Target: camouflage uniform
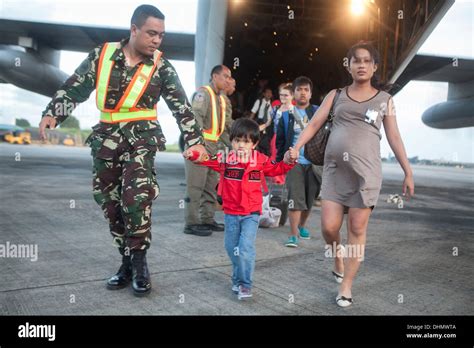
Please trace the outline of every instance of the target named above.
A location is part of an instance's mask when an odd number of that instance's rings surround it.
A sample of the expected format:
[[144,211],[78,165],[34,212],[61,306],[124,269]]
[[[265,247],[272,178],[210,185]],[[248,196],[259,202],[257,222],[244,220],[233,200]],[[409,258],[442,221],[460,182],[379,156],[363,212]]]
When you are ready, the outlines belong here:
[[[189,225],[210,224],[214,223],[215,205],[217,198],[216,187],[218,183],[218,173],[206,167],[195,164],[187,160],[185,162],[186,180],[187,184],[186,188],[185,209],[185,224]],[[211,99],[208,91],[201,87],[193,97],[192,106],[196,119],[202,129],[210,129],[212,120],[211,111]],[[213,157],[222,147],[220,141],[216,142],[204,140],[206,150]],[[225,130],[229,131],[231,119],[230,105],[226,109],[226,121]],[[219,123],[220,121],[220,98],[216,98],[217,109],[219,113]],[[227,105],[228,98],[225,97]]]
[[[93,192],[95,201],[100,205],[109,224],[114,241],[123,255],[125,248],[132,250],[144,250],[150,246],[151,236],[151,211],[152,201],[158,196],[159,191],[154,164],[156,152],[165,150],[165,139],[158,121],[140,120],[110,124],[101,122],[92,128],[93,132],[86,141],[91,148],[93,159]],[[153,109],[162,95],[173,114],[188,146],[202,144],[201,128],[196,122],[190,105],[174,68],[165,58],[161,57],[153,74],[149,84],[137,104],[137,108]],[[60,123],[70,115],[77,104],[86,101],[96,86],[97,68],[102,46],[93,50],[55,95],[44,111],[43,116],[52,116]],[[143,64],[154,65],[151,57],[133,67],[127,67],[123,50],[119,47],[111,57],[115,62],[110,77],[105,108],[113,109],[121,98],[137,69]],[[122,47],[127,43],[128,39],[120,41]]]

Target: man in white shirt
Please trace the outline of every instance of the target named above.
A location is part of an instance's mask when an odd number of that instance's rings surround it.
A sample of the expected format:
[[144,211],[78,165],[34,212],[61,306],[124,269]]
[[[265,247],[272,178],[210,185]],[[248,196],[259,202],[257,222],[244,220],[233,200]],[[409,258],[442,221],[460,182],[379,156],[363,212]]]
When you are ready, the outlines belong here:
[[271,105],[273,94],[271,88],[268,87],[264,90],[262,98],[256,100],[251,110],[251,118],[258,122],[265,123],[267,118],[270,113],[271,109]]
[[250,118],[254,119],[259,125],[261,129],[259,147],[258,145],[257,150],[263,153],[268,156],[271,156],[270,141],[273,136],[273,132],[268,132],[268,123],[272,117],[272,106],[271,108],[272,98],[273,94],[271,88],[267,87],[264,90],[262,98],[256,100],[251,110]]

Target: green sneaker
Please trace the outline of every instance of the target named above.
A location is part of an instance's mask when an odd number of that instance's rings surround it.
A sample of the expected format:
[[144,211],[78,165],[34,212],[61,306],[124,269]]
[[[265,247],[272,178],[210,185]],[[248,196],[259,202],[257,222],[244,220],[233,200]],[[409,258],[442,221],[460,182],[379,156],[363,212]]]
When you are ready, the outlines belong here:
[[285,244],[286,247],[297,247],[298,245],[298,237],[294,236],[290,236]]
[[306,228],[302,227],[298,227],[299,233],[300,238],[303,239],[310,239],[310,233]]

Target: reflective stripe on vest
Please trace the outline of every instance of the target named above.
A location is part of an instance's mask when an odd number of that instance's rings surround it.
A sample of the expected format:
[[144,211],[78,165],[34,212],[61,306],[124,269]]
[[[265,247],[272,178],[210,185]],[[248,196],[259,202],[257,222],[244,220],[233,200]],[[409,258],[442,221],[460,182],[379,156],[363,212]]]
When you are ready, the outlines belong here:
[[217,105],[216,94],[210,86],[203,86],[208,92],[210,96],[211,102],[212,115],[211,124],[211,128],[203,131],[203,136],[205,140],[216,142],[220,139],[219,138],[224,131],[225,127],[226,103],[223,96],[219,95],[220,101],[220,130],[219,127],[219,119],[217,111]]
[[144,120],[155,120],[157,117],[156,109],[138,109],[136,105],[145,91],[152,76],[155,68],[161,56],[161,52],[158,51],[154,58],[154,63],[152,66],[143,64],[137,70],[123,95],[114,109],[108,109],[105,107],[106,103],[107,93],[110,77],[115,62],[111,58],[115,51],[120,47],[120,43],[115,42],[113,43],[106,43],[103,48],[100,56],[97,76],[96,95],[96,103],[98,108],[101,112],[101,122],[109,123],[113,123]]

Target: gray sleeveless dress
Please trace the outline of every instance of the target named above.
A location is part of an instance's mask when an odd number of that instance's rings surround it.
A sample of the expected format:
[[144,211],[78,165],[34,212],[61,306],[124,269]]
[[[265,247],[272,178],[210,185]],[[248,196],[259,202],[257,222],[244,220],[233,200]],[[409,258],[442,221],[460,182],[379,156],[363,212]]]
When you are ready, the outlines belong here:
[[346,87],[341,92],[334,108],[335,117],[333,123],[332,130],[326,148],[322,180],[322,186],[321,195],[322,199],[336,202],[350,208],[365,208],[369,207],[373,209],[377,202],[381,187],[382,179],[380,148],[381,135],[380,131],[383,119],[387,113],[387,107],[390,95],[384,91],[380,91],[370,99],[359,103],[348,96]]

